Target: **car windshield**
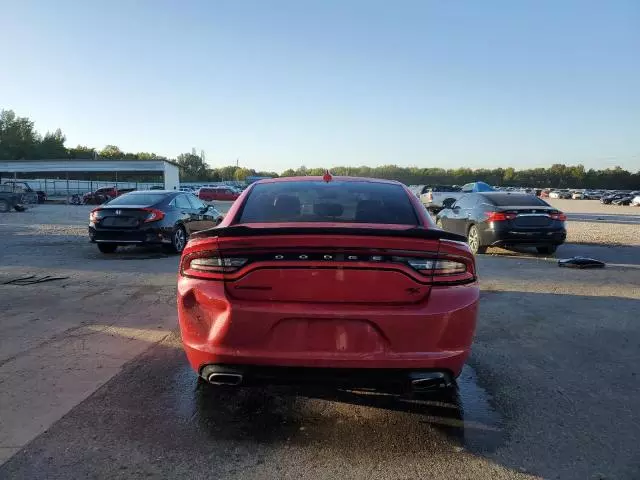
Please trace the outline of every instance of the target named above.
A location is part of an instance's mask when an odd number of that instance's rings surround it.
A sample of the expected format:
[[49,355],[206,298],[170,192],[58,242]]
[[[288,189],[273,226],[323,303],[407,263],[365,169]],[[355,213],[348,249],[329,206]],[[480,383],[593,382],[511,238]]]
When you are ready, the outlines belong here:
[[341,181],[337,180],[328,183],[313,181],[278,182],[258,184],[252,189],[244,205],[239,223],[308,222],[346,222],[415,225],[419,223],[409,197],[402,186],[390,183],[359,181]]
[[140,193],[131,193],[123,195],[112,200],[108,204],[109,206],[116,205],[151,205],[155,204],[159,202],[166,197],[166,194]]

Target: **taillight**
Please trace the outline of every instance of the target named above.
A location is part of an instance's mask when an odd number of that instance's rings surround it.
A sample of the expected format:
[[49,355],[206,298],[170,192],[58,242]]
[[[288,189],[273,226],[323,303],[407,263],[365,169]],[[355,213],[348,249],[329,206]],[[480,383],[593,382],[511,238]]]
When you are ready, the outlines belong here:
[[551,219],[561,221],[565,221],[567,220],[567,216],[564,213],[560,212],[553,212],[549,215]]
[[142,210],[149,212],[143,221],[145,223],[157,221],[163,219],[165,215],[161,210],[155,209],[146,209],[146,208]]
[[518,214],[506,212],[486,212],[486,220],[490,222],[495,222],[512,220],[516,218]]
[[396,256],[398,257],[392,257],[392,261],[399,263],[404,263],[421,274],[429,277],[433,277],[433,284],[465,283],[469,283],[475,280],[475,269],[472,261],[461,258],[446,257],[432,258],[411,258]]
[[100,208],[96,208],[92,210],[91,210],[89,218],[90,222],[94,223],[98,221],[102,218],[102,211]]
[[237,271],[248,262],[248,258],[238,257],[220,257],[216,251],[202,251],[186,255],[182,261],[181,270],[182,274],[192,277],[215,279],[220,279],[219,274],[230,273]]

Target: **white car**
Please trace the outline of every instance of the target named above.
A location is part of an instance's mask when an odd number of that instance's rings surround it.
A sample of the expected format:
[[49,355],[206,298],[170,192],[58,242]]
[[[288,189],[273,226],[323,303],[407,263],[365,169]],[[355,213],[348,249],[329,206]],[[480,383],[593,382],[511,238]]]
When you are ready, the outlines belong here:
[[640,195],[636,195],[632,200],[630,204],[632,206],[639,206],[640,208]]
[[574,199],[584,199],[585,197],[583,192],[573,192],[571,198]]

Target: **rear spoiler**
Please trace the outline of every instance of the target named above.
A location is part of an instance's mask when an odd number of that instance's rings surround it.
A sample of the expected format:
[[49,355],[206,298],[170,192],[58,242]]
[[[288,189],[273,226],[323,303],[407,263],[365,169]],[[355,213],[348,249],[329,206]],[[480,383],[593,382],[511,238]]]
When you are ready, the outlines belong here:
[[343,227],[267,227],[253,228],[241,225],[221,227],[212,228],[195,233],[190,238],[225,237],[244,237],[270,235],[338,235],[373,236],[411,238],[431,240],[450,240],[462,242],[466,242],[466,237],[456,234],[437,229],[412,228],[399,230],[395,229]]

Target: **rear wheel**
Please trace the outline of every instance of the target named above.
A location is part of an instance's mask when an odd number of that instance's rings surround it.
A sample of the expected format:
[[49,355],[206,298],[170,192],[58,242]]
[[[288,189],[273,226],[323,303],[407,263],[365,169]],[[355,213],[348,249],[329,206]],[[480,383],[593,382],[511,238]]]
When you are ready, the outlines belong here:
[[0,212],[1,212],[5,213],[10,211],[10,203],[5,200],[0,200]]
[[181,253],[186,245],[187,239],[186,232],[183,226],[177,226],[174,231],[171,238],[171,244],[166,246],[165,245],[165,249],[171,253]]
[[98,247],[99,251],[106,254],[110,254],[115,252],[117,250],[118,246],[117,244],[109,243],[98,243]]
[[536,247],[538,253],[541,254],[545,254],[550,255],[556,252],[558,246],[554,245],[549,245],[551,246],[544,246]]
[[472,225],[468,232],[468,243],[471,250],[474,254],[483,254],[487,251],[487,247],[482,245],[481,244],[480,236],[476,226]]

